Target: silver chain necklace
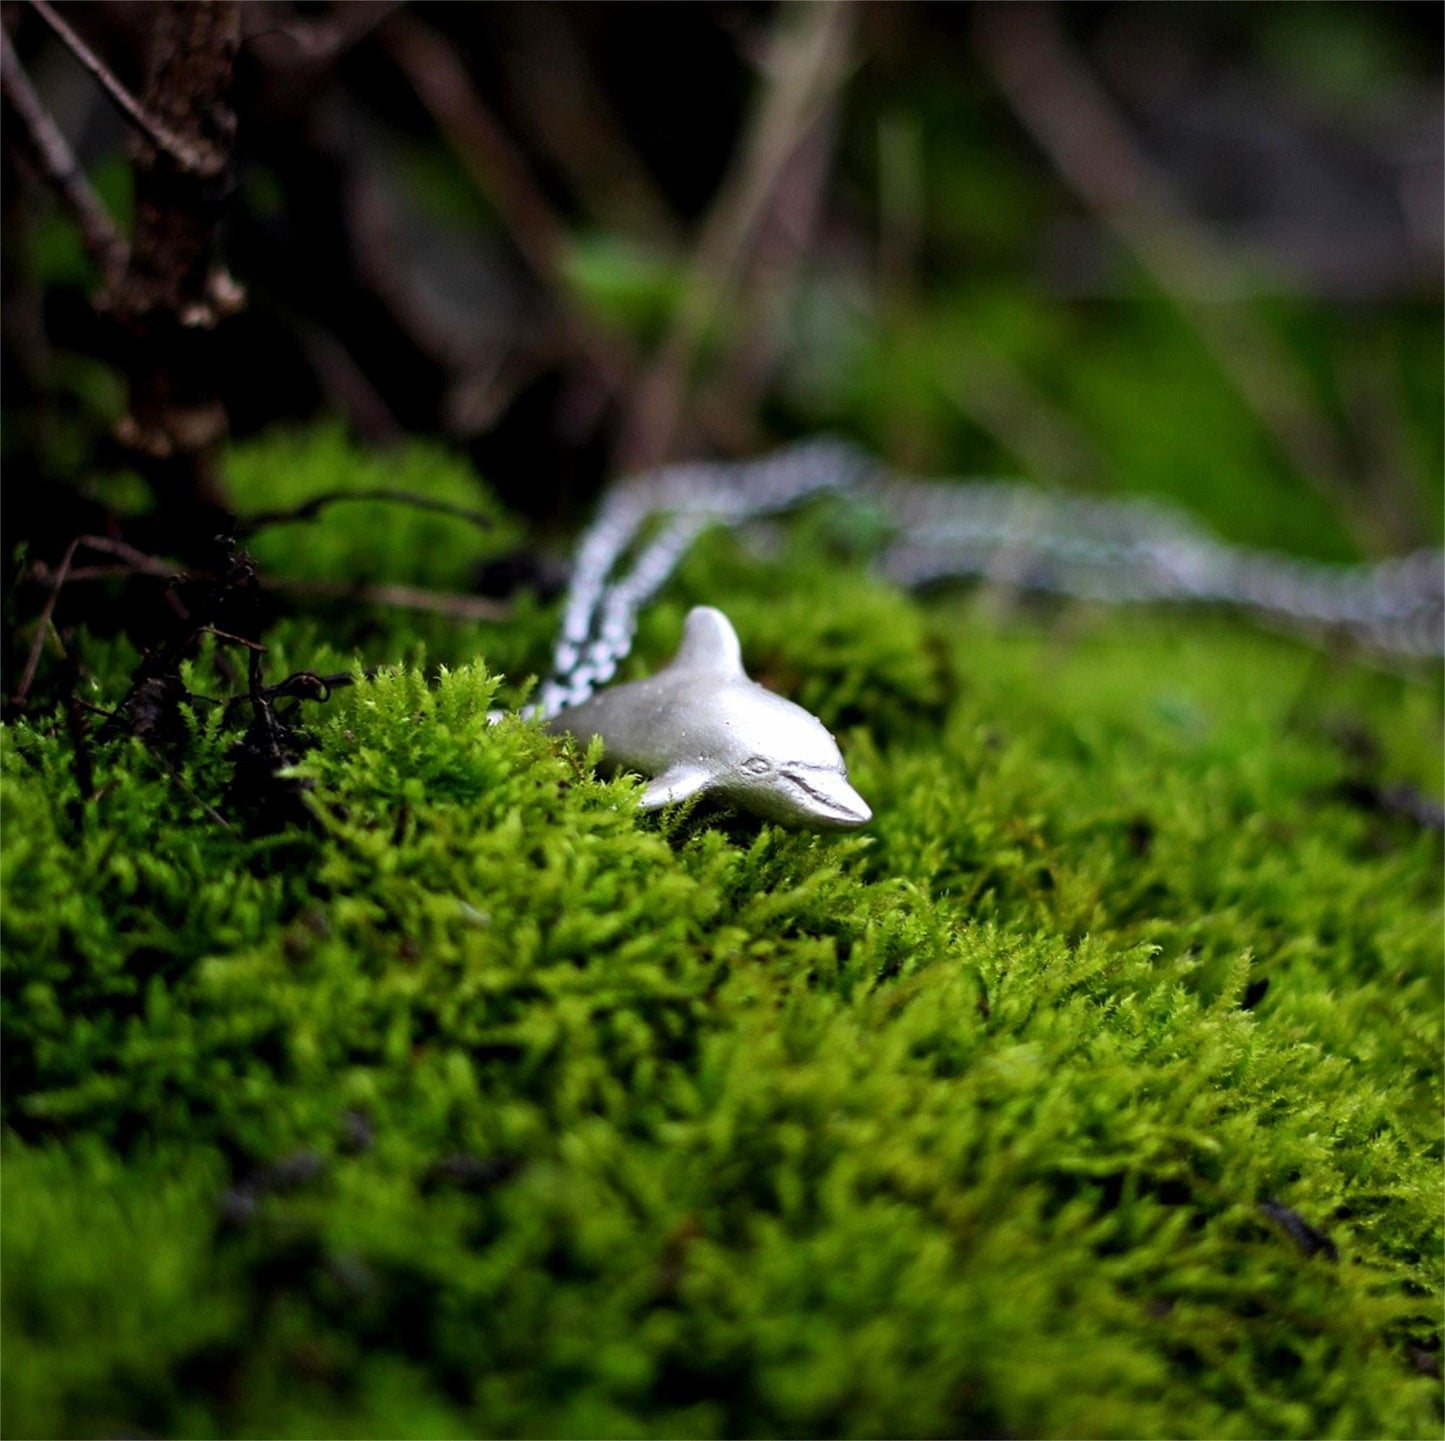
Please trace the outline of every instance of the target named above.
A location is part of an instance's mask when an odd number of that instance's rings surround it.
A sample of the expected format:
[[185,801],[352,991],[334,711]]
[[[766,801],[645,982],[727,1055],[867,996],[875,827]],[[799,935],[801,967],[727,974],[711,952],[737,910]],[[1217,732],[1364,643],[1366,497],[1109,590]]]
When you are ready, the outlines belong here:
[[923,482],[889,474],[858,449],[835,439],[805,441],[757,460],[737,463],[688,463],[662,467],[626,479],[609,490],[578,548],[551,670],[528,713],[550,720],[583,703],[612,679],[631,647],[639,611],[667,581],[701,532],[712,525],[738,526],[826,495],[840,495],[880,513],[893,533],[874,565],[881,574],[906,587],[977,576],[1005,581],[1014,587],[1112,603],[1181,602],[1226,604],[1313,635],[1341,634],[1380,652],[1410,657],[1445,655],[1445,554],[1430,549],[1375,564],[1327,564],[1222,542],[1182,514],[1156,501],[1074,497],[1007,481]]

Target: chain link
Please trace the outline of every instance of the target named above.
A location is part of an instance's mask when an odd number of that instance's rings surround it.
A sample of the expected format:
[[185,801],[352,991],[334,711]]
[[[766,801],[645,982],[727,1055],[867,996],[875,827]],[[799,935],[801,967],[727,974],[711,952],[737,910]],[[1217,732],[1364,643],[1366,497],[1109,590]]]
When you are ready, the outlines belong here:
[[859,449],[830,438],[800,443],[755,461],[669,465],[625,480],[610,491],[578,547],[551,673],[528,712],[548,718],[583,701],[612,678],[633,644],[638,612],[669,579],[701,531],[713,524],[732,526],[781,512],[821,495],[842,494],[879,512],[893,535],[876,563],[881,574],[910,589],[947,579],[984,578],[1016,588],[1117,603],[1191,602],[1228,604],[1314,634],[1340,633],[1380,651],[1427,658],[1445,655],[1445,554],[1429,550],[1371,565],[1327,564],[1225,543],[1170,507],[1147,499],[1093,499],[1047,491],[1021,483],[986,481],[927,483],[887,474]]
[[[528,712],[548,718],[585,700],[612,677],[632,646],[638,612],[668,580],[701,531],[712,524],[734,525],[792,508],[817,495],[852,490],[876,468],[859,449],[826,437],[784,449],[756,461],[737,463],[697,463],[667,466],[624,480],[607,493],[596,517],[578,546],[551,673]],[[614,570],[630,551],[635,552],[630,568],[614,579]],[[642,535],[659,520],[649,540]]]

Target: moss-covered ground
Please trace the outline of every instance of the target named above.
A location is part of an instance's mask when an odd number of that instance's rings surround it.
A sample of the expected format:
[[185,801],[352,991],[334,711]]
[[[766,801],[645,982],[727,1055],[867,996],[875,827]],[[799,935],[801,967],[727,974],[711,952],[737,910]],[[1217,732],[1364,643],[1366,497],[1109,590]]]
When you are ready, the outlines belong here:
[[[553,615],[534,601],[485,626],[328,602],[268,633],[267,676],[399,662],[307,709],[310,825],[257,834],[227,800],[235,732],[199,701],[171,758],[92,727],[78,766],[76,726],[39,716],[4,733],[4,1425],[6,1436],[1439,1436],[1441,1424],[1441,837],[1418,814],[1441,789],[1439,674],[1323,652],[1224,614],[1027,607],[979,592],[910,599],[868,579],[849,527],[824,510],[789,527],[781,557],[761,566],[737,538],[709,537],[646,619],[629,669],[640,674],[672,650],[686,605],[705,600],[729,610],[753,674],[817,710],[835,731],[877,821],[859,836],[818,839],[702,812],[639,817],[635,779],[596,780],[585,754],[526,722],[485,720],[544,664]],[[463,585],[478,532],[432,514],[336,505],[319,522],[261,532],[251,547],[265,573]],[[476,503],[470,479],[431,451],[371,463],[325,437],[237,454],[232,477],[258,509],[337,482],[393,484]],[[96,704],[115,705],[136,658],[120,640],[80,639]],[[208,649],[189,668],[191,690],[216,697],[234,691]]]

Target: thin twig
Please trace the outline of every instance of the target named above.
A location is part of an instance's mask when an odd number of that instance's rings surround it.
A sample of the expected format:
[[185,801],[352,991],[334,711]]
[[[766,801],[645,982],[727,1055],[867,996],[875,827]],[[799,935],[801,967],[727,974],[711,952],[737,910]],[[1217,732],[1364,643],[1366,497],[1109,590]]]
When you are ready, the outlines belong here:
[[[279,683],[261,689],[262,698],[270,700],[289,698],[326,703],[330,698],[330,692],[335,689],[356,684],[356,677],[352,672],[331,673],[324,675],[313,672],[299,672]],[[242,702],[254,701],[255,696],[249,690],[224,697],[210,697],[191,695],[192,700],[200,699],[212,704],[230,707]],[[373,680],[379,672],[376,668],[366,668],[361,673],[363,680]]]
[[249,535],[264,527],[312,520],[325,508],[336,503],[348,501],[381,501],[406,505],[416,509],[444,514],[466,521],[480,529],[489,530],[495,527],[494,519],[482,512],[449,502],[406,491],[389,489],[341,489],[321,494],[291,509],[262,512],[238,521],[237,534]]
[[142,744],[146,752],[187,795],[200,807],[207,817],[227,830],[235,830],[230,822],[203,799],[185,779],[183,775],[159,752],[142,739]]
[[[773,203],[760,224],[735,308],[735,320],[726,339],[728,351],[718,359],[717,376],[696,398],[697,419],[713,432],[725,425],[738,433],[755,430],[767,389],[790,340],[792,300],[801,276],[813,260],[814,240],[822,219],[839,131],[840,91],[835,86],[817,117],[777,177]],[[747,449],[755,448],[758,442],[755,433],[743,441]],[[839,66],[846,62],[846,48],[836,53]]]
[[57,566],[53,572],[44,561],[32,561],[28,577],[39,584],[58,590],[63,584],[117,578],[139,574],[173,580],[180,572],[176,563],[142,552],[122,541],[103,536],[84,535],[75,538],[70,554],[80,547],[118,556],[121,564],[106,566]]
[[693,367],[709,326],[738,278],[792,158],[823,117],[845,74],[855,7],[837,0],[818,0],[814,4],[781,8],[764,73],[768,76],[750,127],[699,237],[686,289],[671,330],[639,386],[623,437],[619,460],[623,469],[641,468],[662,461],[675,442],[691,383]]
[[75,704],[92,714],[101,716],[108,720],[115,720],[117,715],[116,710],[104,707],[77,696],[72,696]]
[[[486,597],[398,585],[371,585],[271,576],[260,578],[263,589],[436,613],[460,620],[507,620],[513,612],[509,605]],[[31,566],[31,578],[50,589],[38,640],[44,640],[44,622],[52,614],[58,590],[67,583],[117,578],[134,573],[169,579],[179,574],[175,565],[159,557],[147,555],[122,542],[96,536],[84,536],[74,539],[54,573],[38,562]],[[71,560],[81,546],[120,555],[128,564],[116,567],[72,567]],[[15,700],[23,700],[35,667],[30,665]],[[190,579],[213,579],[204,571],[189,571]],[[223,638],[249,645],[255,644],[217,631]],[[33,663],[38,664],[39,642],[32,646]],[[214,629],[203,625],[201,631]],[[365,493],[366,499],[377,493]]]
[[242,646],[256,654],[267,654],[269,648],[263,644],[229,632],[221,630],[213,625],[207,624],[199,627],[197,634],[208,633],[219,639]]
[[1241,288],[1237,261],[1184,213],[1167,180],[1139,146],[1106,91],[1070,49],[1052,8],[1045,5],[984,6],[975,11],[977,43],[1019,118],[1069,186],[1119,238],[1202,337],[1227,382],[1303,478],[1320,490],[1365,535],[1378,529],[1345,478],[1338,441],[1312,401],[1289,360],[1272,337],[1241,308],[1197,301],[1199,293],[1234,294]]
[[14,704],[23,704],[34,681],[46,636],[49,632],[59,593],[65,582],[76,550],[81,543],[81,538],[77,537],[68,546],[57,569],[54,582],[41,613],[35,634],[19,684],[12,698]]
[[0,91],[23,126],[43,173],[71,215],[85,249],[97,266],[104,290],[109,291],[120,281],[128,264],[129,249],[127,241],[79,166],[70,146],[38,96],[19,61],[8,35],[0,28]]
[[948,374],[940,378],[940,390],[960,412],[1022,462],[1029,476],[1053,484],[1075,487],[1086,485],[1103,473],[1104,467],[1091,440],[1062,407],[1045,395],[1013,360],[992,346],[955,355]]
[[277,59],[317,66],[333,64],[363,40],[395,10],[399,8],[404,0],[363,0],[339,7],[331,13],[319,19],[272,26],[246,35],[243,42],[252,49],[265,52],[268,63],[276,63]]
[[72,692],[67,699],[67,714],[68,730],[72,745],[75,777],[82,801],[90,801],[94,795],[94,769],[83,714],[86,704]]
[[457,54],[434,30],[407,13],[392,15],[381,32],[394,59],[471,178],[498,211],[521,256],[561,312],[576,344],[583,350],[608,388],[619,393],[630,383],[631,359],[626,345],[617,335],[604,331],[575,305],[564,270],[567,228],[533,178],[525,160],[477,92]]
[[134,569],[150,574],[169,576],[177,574],[179,569],[176,563],[141,551],[122,540],[100,535],[85,535],[79,538],[79,543],[86,548],[113,555],[126,562]]
[[678,241],[678,225],[671,206],[628,139],[608,91],[596,72],[595,57],[579,36],[571,18],[561,7],[542,5],[517,6],[493,6],[488,17],[499,22],[508,60],[502,72],[509,98],[550,161],[568,178],[574,193],[596,221],[615,234],[646,237],[651,243],[671,250]]
[[269,577],[262,581],[266,589],[354,601],[363,604],[372,604],[434,613],[460,620],[504,620],[510,618],[513,609],[504,603],[484,597],[395,585],[355,585],[339,582]]
[[549,289],[561,288],[566,229],[530,175],[527,164],[487,106],[483,103],[457,54],[435,31],[410,15],[390,16],[384,32],[391,54],[480,189],[495,201],[526,263]]
[[[157,572],[143,571],[132,565],[119,563],[110,565],[72,566],[65,578],[65,583],[71,585],[102,580],[128,578],[140,574],[156,574]],[[30,566],[28,578],[39,585],[53,587],[56,583],[56,575],[45,562],[37,561]]]
[[150,113],[143,106],[46,0],[30,0],[31,4],[77,60],[98,82],[120,110],[158,150],[166,154],[183,170],[198,175],[216,174],[225,165],[225,157],[212,147],[192,144],[176,134]]
[[[328,328],[301,319],[295,322],[298,341],[330,407],[340,412],[362,440],[384,448],[400,440],[404,432],[384,397],[359,364],[341,338]],[[386,301],[399,316],[411,308],[405,304],[404,287],[396,286],[397,297],[387,296]],[[390,250],[384,239],[370,247],[373,254]]]

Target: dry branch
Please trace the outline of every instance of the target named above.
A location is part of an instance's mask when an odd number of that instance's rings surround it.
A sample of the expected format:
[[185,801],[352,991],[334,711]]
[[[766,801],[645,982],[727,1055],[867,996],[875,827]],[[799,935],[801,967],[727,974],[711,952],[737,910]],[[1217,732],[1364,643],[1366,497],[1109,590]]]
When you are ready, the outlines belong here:
[[577,310],[563,268],[568,231],[535,182],[525,160],[478,93],[459,57],[440,35],[408,14],[392,15],[383,30],[390,52],[470,177],[495,206],[521,256],[563,318],[573,343],[585,354],[608,389],[619,393],[630,381],[631,361],[624,343]]
[[138,101],[61,16],[46,0],[30,0],[31,5],[61,40],[68,50],[95,79],[125,117],[160,151],[164,152],[178,167],[199,175],[216,175],[226,166],[228,156],[224,151],[172,131],[164,122]]
[[315,496],[293,508],[262,512],[240,519],[237,529],[239,533],[248,535],[260,529],[272,526],[314,520],[326,507],[343,502],[383,502],[399,504],[415,509],[446,515],[466,522],[482,530],[492,530],[495,525],[494,519],[486,513],[450,502],[407,491],[388,489],[338,489]]
[[216,247],[220,219],[228,197],[235,119],[229,99],[241,17],[238,0],[168,0],[145,11],[153,20],[151,65],[142,103],[168,133],[180,137],[188,151],[223,155],[221,168],[179,166],[170,151],[142,141],[135,156],[136,222],[131,259],[114,312],[126,331],[130,410],[119,431],[163,500],[186,507],[219,505],[218,451],[227,422],[211,371],[212,329],[240,306],[243,294],[217,262]]
[[505,603],[480,596],[390,584],[368,585],[275,577],[268,577],[261,582],[266,589],[325,598],[351,600],[359,603],[426,612],[464,621],[478,620],[497,621],[509,619],[513,609]]
[[692,263],[686,291],[670,333],[638,387],[621,446],[621,468],[642,468],[662,461],[676,443],[702,341],[725,299],[734,290],[791,162],[818,125],[846,76],[854,7],[839,0],[818,0],[814,3],[781,9],[763,69],[765,83],[749,128],[700,235]]
[[[54,570],[42,562],[32,562],[28,572],[30,580],[49,589],[25,671],[13,701],[23,702],[31,686],[59,593],[64,585],[141,575],[168,580],[184,575],[196,580],[215,579],[211,572],[199,569],[184,570],[176,561],[146,553],[108,537],[87,535],[74,538]],[[507,603],[481,596],[400,585],[325,581],[273,576],[257,577],[263,589],[437,614],[458,620],[506,620],[513,611]],[[77,551],[83,548],[117,556],[117,565],[76,567],[72,562]],[[465,516],[460,508],[440,507]],[[243,644],[251,644],[240,637],[226,636]]]
[[126,269],[130,249],[120,230],[89,183],[63,134],[37,95],[16,54],[8,34],[0,28],[0,92],[19,121],[44,176],[71,215],[84,248],[96,265],[101,278],[103,295],[114,289]]
[[1188,217],[1166,180],[1139,146],[1116,106],[1082,61],[1072,53],[1052,6],[1039,4],[984,5],[976,10],[976,43],[1022,123],[1070,187],[1119,238],[1202,337],[1228,383],[1302,477],[1318,488],[1361,534],[1380,544],[1376,523],[1346,475],[1339,440],[1309,396],[1296,371],[1273,337],[1240,307],[1196,299],[1202,293],[1224,297],[1242,290],[1239,263]]
[[52,587],[38,620],[36,630],[21,678],[12,699],[13,705],[23,705],[34,681],[46,637],[49,633],[60,590],[64,585],[76,550],[84,541],[78,537],[69,544],[57,568]]

